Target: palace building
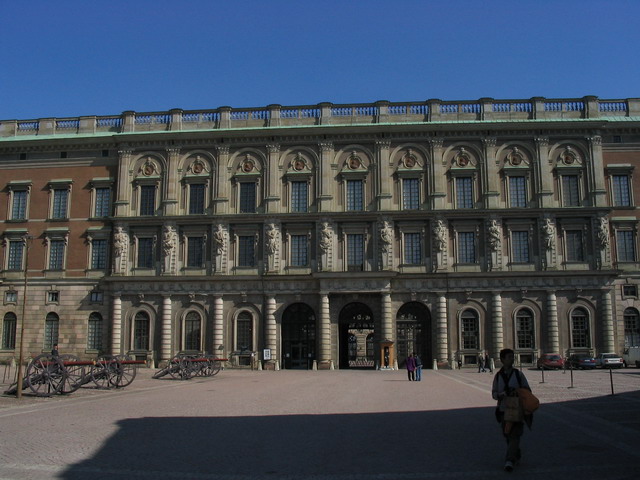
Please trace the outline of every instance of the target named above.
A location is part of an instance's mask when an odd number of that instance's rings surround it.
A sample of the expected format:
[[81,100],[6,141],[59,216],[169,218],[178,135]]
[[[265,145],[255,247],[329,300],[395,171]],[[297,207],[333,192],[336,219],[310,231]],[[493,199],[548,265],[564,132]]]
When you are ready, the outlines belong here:
[[640,179],[640,99],[535,99],[518,100],[426,101],[339,105],[282,106],[146,113],[127,111],[120,115],[0,121],[0,361],[18,357],[21,331],[26,357],[49,351],[56,342],[62,352],[94,359],[97,355],[128,353],[158,366],[180,351],[199,350],[230,358],[232,365],[245,365],[254,358],[267,368],[392,368],[416,351],[427,366],[473,366],[480,351],[496,359],[500,348],[513,347],[520,365],[534,365],[540,353],[621,352],[626,346],[640,345],[640,267],[638,242]]

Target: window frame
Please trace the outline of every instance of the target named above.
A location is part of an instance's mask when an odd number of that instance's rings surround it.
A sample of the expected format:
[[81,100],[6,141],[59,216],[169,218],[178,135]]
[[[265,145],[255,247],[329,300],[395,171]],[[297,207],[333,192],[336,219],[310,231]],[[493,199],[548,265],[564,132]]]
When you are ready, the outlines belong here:
[[[48,219],[52,221],[68,221],[70,217],[70,211],[72,200],[72,190],[73,180],[67,179],[62,179],[58,180],[52,180],[48,183],[49,193],[49,210]],[[62,192],[64,192],[64,205],[58,203],[62,198]]]
[[2,344],[0,345],[0,349],[5,350],[15,350],[16,346],[18,317],[16,313],[11,311],[7,311],[3,316],[2,323]]
[[[182,322],[181,333],[182,331],[181,340],[182,350],[188,350],[203,351],[203,338],[204,340],[203,329],[204,325],[203,316],[199,311],[191,309],[185,312]],[[197,331],[197,344],[195,349],[190,343],[188,346],[187,341],[188,335],[192,334],[195,330],[188,330],[187,328],[188,324],[195,324],[196,322],[198,326]],[[189,318],[194,315],[197,315],[197,319]]]
[[[536,350],[536,319],[534,311],[529,306],[521,306],[513,313],[514,329],[514,343],[517,351],[524,351],[528,352]],[[529,318],[531,325],[529,330],[521,329],[519,321],[524,318]],[[524,334],[530,342],[530,346],[524,346],[521,342],[522,336],[520,332],[525,332]],[[525,317],[524,312],[528,312],[530,314]]]
[[48,352],[51,351],[54,345],[58,344],[59,340],[59,331],[60,319],[58,314],[54,312],[48,312],[45,317],[45,322],[43,334],[43,350]]
[[[592,348],[593,342],[592,336],[593,334],[593,328],[592,324],[591,313],[586,307],[580,305],[570,309],[569,316],[570,344],[572,349],[588,349]],[[578,318],[576,312],[583,311],[584,313],[584,324],[586,328],[578,330],[573,321]],[[586,332],[580,335],[587,341],[583,343],[577,344],[576,335],[580,332]]]
[[[256,316],[254,311],[245,308],[237,311],[233,319],[233,341],[234,351],[253,351],[257,344],[257,339]],[[241,348],[246,345],[240,345],[240,341],[245,339],[240,339],[240,331],[239,327],[240,321],[249,325],[249,335],[251,339],[251,345],[247,345],[245,349]]]
[[[60,229],[49,229],[45,231],[46,259],[46,270],[50,272],[64,272],[66,269],[68,250],[69,229],[65,227]],[[55,261],[55,265],[52,263]]]
[[[634,263],[638,262],[638,236],[634,225],[630,224],[629,225],[619,224],[615,223],[614,228],[615,241],[616,257],[616,263]],[[631,259],[627,258],[621,259],[620,250],[622,233],[631,237],[630,240],[626,246],[631,248]]]
[[103,337],[105,324],[102,315],[98,312],[92,312],[87,319],[87,343],[86,347],[87,351],[95,351],[99,352],[103,350],[104,344],[104,339]]
[[[32,181],[10,181],[7,187],[9,193],[9,197],[7,213],[7,222],[25,222],[29,220],[30,203],[31,197]],[[24,207],[20,209],[22,212],[22,216],[16,216],[16,193],[25,193]]]

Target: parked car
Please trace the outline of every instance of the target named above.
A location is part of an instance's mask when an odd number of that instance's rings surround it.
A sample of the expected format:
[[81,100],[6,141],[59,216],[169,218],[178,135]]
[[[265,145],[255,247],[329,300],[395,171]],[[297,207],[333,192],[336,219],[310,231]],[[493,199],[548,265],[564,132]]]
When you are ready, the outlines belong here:
[[564,367],[564,359],[561,355],[557,354],[542,354],[537,361],[537,369],[559,369]]
[[623,362],[625,367],[628,367],[630,365],[634,365],[640,369],[640,346],[633,346],[631,347],[626,347],[623,353]]
[[588,354],[572,354],[567,361],[567,367],[575,369],[596,369],[596,359]]
[[621,368],[623,365],[623,359],[618,355],[614,353],[600,353],[596,358],[596,365],[602,368]]

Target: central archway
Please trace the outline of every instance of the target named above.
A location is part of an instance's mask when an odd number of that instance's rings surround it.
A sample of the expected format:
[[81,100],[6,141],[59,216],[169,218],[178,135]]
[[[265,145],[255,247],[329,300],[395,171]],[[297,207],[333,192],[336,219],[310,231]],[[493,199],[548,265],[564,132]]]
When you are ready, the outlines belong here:
[[398,311],[396,319],[397,339],[396,348],[398,364],[400,367],[404,366],[405,361],[409,354],[414,353],[420,356],[425,366],[427,366],[432,358],[431,339],[431,318],[428,308],[420,302],[410,302],[403,305]]
[[374,336],[375,332],[373,315],[371,309],[365,304],[358,302],[354,302],[346,305],[341,311],[339,317],[339,368],[343,369],[352,368],[375,368],[374,341]]
[[282,323],[282,364],[285,369],[310,369],[312,364],[315,359],[316,331],[316,323],[314,311],[309,305],[302,303],[296,303],[291,305],[283,312]]

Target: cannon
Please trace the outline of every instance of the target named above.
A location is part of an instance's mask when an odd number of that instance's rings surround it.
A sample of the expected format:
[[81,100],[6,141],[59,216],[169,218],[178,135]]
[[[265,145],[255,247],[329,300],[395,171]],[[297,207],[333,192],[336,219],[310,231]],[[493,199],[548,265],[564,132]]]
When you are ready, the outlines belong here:
[[173,379],[187,380],[195,376],[202,376],[204,377],[217,375],[222,367],[222,362],[228,360],[223,358],[216,358],[212,355],[197,353],[183,353],[181,352],[172,358],[165,367],[157,371],[152,378],[157,379],[164,377],[168,375]]
[[[99,388],[121,388],[130,384],[136,376],[137,366],[147,362],[134,360],[125,355],[99,357],[97,360],[81,360],[73,355],[52,356],[51,354],[42,354],[32,359],[27,368],[23,381],[23,390],[29,389],[37,396],[51,396],[55,394],[69,394],[74,392],[82,386],[92,382]],[[10,386],[4,394],[17,394],[17,383]]]

